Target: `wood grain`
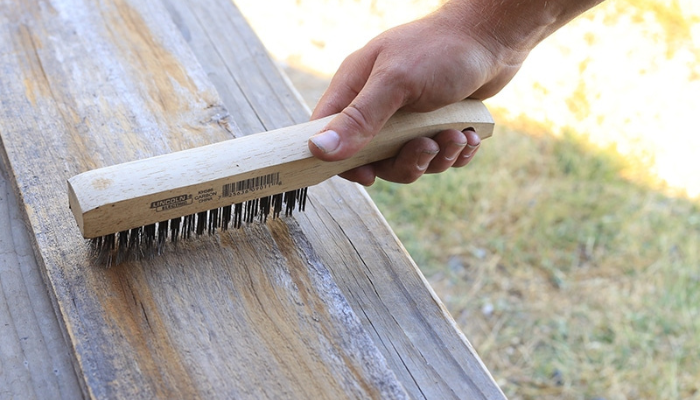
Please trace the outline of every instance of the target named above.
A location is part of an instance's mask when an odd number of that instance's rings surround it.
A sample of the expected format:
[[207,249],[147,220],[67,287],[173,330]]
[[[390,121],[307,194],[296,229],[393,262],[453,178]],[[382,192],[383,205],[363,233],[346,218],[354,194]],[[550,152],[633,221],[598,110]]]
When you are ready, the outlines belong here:
[[97,3],[78,1],[3,2],[0,11],[3,71],[0,126],[7,165],[32,230],[35,247],[81,375],[84,393],[91,397],[143,398],[252,397],[340,398],[367,397],[403,398],[405,393],[310,247],[289,239],[288,227],[281,223],[247,229],[182,245],[159,258],[105,270],[94,266],[66,205],[65,179],[84,170],[231,138],[233,130],[219,98],[162,5],[157,2],[106,1]]
[[[503,399],[503,395],[471,346],[382,217],[362,187],[335,177],[310,189],[310,202],[305,213],[296,214],[296,218],[303,232],[319,255],[402,384],[413,398],[448,398]],[[266,130],[306,121],[310,114],[281,73],[265,54],[259,41],[235,7],[225,0],[192,1],[171,2],[169,9],[182,32],[187,32],[188,42],[209,75],[218,77],[212,82],[226,82],[237,85],[231,90],[246,94],[253,108],[277,119],[263,119]],[[244,109],[233,106],[228,108],[236,121],[243,118]],[[265,96],[259,96],[259,85],[276,87]],[[254,127],[243,133],[255,133],[259,128]],[[229,68],[219,68],[223,65],[236,66]],[[224,30],[227,35],[216,35]],[[280,110],[275,114],[269,110]]]
[[25,399],[76,398],[81,395],[79,384],[71,362],[70,352],[61,331],[29,241],[29,234],[22,220],[14,192],[6,182],[3,164],[0,160],[0,399],[20,398]]
[[220,141],[237,134],[277,128],[305,121],[309,116],[235,8],[229,1],[124,1],[2,1],[0,5],[0,100],[0,130],[10,181],[30,227],[32,243],[68,340],[84,393],[89,397],[158,398],[404,398],[407,391],[413,398],[504,398],[499,389],[365,194],[355,185],[336,179],[313,188],[310,209],[301,216],[182,244],[158,258],[130,263],[106,270],[95,267],[65,202],[65,179],[85,170]]

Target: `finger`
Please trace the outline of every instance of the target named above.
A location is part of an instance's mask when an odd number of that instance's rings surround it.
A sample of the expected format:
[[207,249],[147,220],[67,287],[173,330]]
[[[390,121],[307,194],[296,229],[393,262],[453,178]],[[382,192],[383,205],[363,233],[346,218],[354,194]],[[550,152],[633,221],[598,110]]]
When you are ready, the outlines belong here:
[[322,131],[310,138],[309,147],[314,156],[320,159],[328,161],[342,160],[350,157],[366,145],[380,130],[386,122],[404,103],[404,90],[397,89],[399,83],[380,72],[373,72],[366,84],[350,105],[344,108],[337,116],[332,119]]
[[474,157],[480,146],[481,141],[479,136],[475,131],[470,129],[466,129],[463,133],[467,141],[467,143],[464,149],[460,155],[455,161],[453,165],[454,168],[459,168],[467,165]]
[[452,167],[467,145],[467,139],[465,134],[457,130],[451,129],[440,132],[432,138],[438,144],[440,151],[436,157],[431,162],[425,173],[440,173]]
[[396,157],[389,159],[380,161],[373,164],[375,176],[388,181],[399,183],[412,183],[425,173],[433,159],[439,154],[440,150],[438,143],[429,138],[417,138],[405,144]]
[[[370,187],[378,177],[392,182],[407,183],[413,182],[425,173],[435,173],[442,172],[451,167],[462,167],[468,164],[474,157],[480,146],[480,137],[472,130],[466,130],[462,132],[455,130],[446,130],[437,134],[433,139],[440,151],[435,155],[435,147],[424,138],[418,139],[416,143],[407,143],[396,157],[366,165],[345,172],[339,175],[348,180]],[[424,162],[429,159],[429,166],[424,170]]]
[[311,116],[311,120],[319,119],[334,114],[338,113],[352,102],[364,86],[371,72],[376,56],[365,49],[360,49],[347,57],[341,64],[338,70],[334,75],[328,87],[319,100]]
[[370,186],[374,183],[376,179],[375,167],[372,163],[367,165],[361,166],[345,172],[338,175],[341,177],[350,181],[359,183],[364,186]]

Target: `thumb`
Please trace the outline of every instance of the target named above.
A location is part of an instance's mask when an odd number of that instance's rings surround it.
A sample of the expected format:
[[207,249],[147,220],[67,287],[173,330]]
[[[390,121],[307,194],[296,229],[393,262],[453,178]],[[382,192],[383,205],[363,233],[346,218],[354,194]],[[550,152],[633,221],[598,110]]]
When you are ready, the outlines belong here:
[[326,127],[309,139],[309,148],[314,156],[324,161],[336,161],[346,159],[352,156],[364,147],[381,129],[387,121],[403,104],[403,97],[395,95],[401,91],[392,90],[392,85],[383,84],[374,76],[370,76],[367,83],[354,100],[329,122]]

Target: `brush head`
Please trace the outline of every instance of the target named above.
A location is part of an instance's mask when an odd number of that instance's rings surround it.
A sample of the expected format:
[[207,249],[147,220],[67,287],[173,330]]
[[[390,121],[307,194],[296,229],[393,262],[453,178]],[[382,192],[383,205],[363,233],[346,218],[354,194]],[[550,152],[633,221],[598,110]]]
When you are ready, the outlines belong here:
[[180,240],[190,240],[205,234],[212,235],[232,228],[239,229],[242,225],[257,222],[265,223],[269,217],[291,216],[295,210],[304,211],[306,206],[308,187],[274,195],[209,210],[181,217],[174,218],[151,224],[97,237],[90,240],[91,250],[91,255],[99,265],[107,267],[114,266],[122,263],[152,258],[163,253],[166,243],[170,242],[176,245]]

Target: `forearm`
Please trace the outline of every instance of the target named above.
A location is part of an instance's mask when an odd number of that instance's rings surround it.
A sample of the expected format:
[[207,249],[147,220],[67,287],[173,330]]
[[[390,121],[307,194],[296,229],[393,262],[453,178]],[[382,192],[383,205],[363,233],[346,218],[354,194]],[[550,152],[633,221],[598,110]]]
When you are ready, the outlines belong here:
[[435,13],[435,17],[472,36],[476,33],[478,37],[487,38],[496,42],[483,44],[491,48],[501,46],[516,52],[527,53],[545,38],[574,18],[589,9],[602,2],[604,0],[451,0]]

